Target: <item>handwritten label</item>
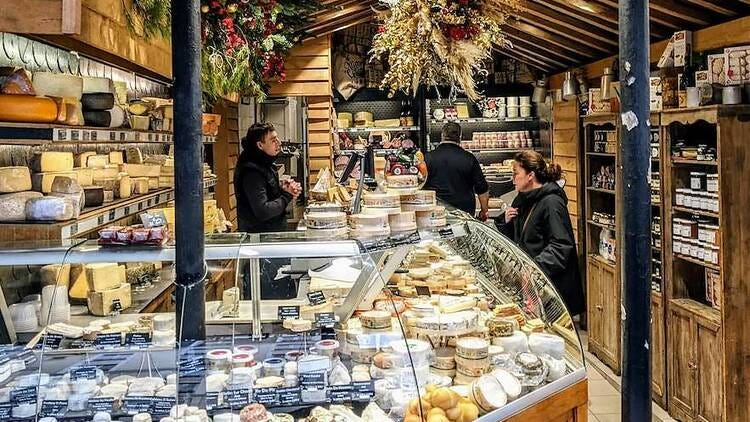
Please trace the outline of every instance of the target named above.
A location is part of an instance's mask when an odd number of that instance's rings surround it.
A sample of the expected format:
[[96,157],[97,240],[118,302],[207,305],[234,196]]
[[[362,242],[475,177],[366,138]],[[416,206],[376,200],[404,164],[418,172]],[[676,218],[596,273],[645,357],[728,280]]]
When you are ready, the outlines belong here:
[[335,318],[335,314],[332,312],[325,312],[323,313],[315,313],[315,322],[318,327],[327,327],[329,328],[334,326],[336,321]]
[[224,392],[224,398],[225,402],[229,404],[233,408],[240,408],[246,406],[250,401],[250,389],[237,389],[235,390],[228,390]]
[[425,286],[415,286],[415,288],[417,296],[427,296],[427,297],[431,296],[431,293],[429,287]]
[[308,292],[307,295],[310,305],[314,306],[322,304],[326,302],[326,299],[322,291],[311,291],[313,292]]
[[165,416],[169,415],[171,408],[176,405],[176,397],[155,397],[152,404],[151,411],[152,415]]
[[0,420],[7,420],[11,418],[12,409],[12,405],[10,404],[4,404],[0,405]]
[[375,396],[374,381],[362,381],[360,382],[352,382],[352,401],[369,401]]
[[441,239],[446,239],[453,238],[454,236],[454,232],[452,227],[448,226],[438,229],[438,232]]
[[325,388],[326,384],[326,373],[322,371],[320,372],[315,372],[303,373],[299,374],[299,381],[301,386],[306,387],[314,388],[316,387]]
[[49,417],[60,418],[64,417],[67,409],[67,400],[43,400],[41,408],[39,417]]
[[277,389],[278,395],[278,401],[280,406],[298,406],[301,402],[301,391],[300,387],[293,387],[289,388],[281,388]]
[[163,210],[157,211],[150,211],[142,213],[139,215],[142,223],[145,228],[150,228],[159,227],[167,225],[168,221],[165,214]]
[[94,344],[96,348],[106,349],[104,348],[113,348],[121,346],[122,337],[122,333],[105,333],[97,335],[97,336]]
[[202,374],[205,370],[205,363],[204,358],[200,357],[195,359],[189,359],[181,360],[179,368],[181,374],[186,375],[198,375]]
[[351,401],[352,399],[352,387],[351,383],[346,385],[338,385],[330,386],[328,390],[328,398],[332,403],[339,404]]
[[282,321],[286,319],[299,318],[300,314],[300,306],[278,306],[278,319]]
[[113,397],[93,397],[88,400],[88,408],[94,412],[112,412],[113,409],[114,399]]
[[212,410],[218,407],[219,405],[219,397],[220,393],[218,392],[207,392],[206,395],[206,409],[208,410]]
[[10,397],[12,405],[16,406],[22,404],[31,404],[36,403],[37,397],[37,387],[26,387],[17,389],[11,391]]
[[63,335],[57,334],[46,334],[44,337],[43,347],[51,349],[59,349],[61,343],[63,339]]
[[254,401],[258,403],[262,404],[267,407],[274,407],[278,406],[279,398],[278,392],[276,388],[257,388],[253,392]]
[[70,377],[71,381],[80,380],[78,379],[83,379],[87,380],[96,379],[96,366],[80,366],[82,367],[75,368],[70,370]]
[[126,413],[130,414],[145,413],[150,413],[152,404],[155,398],[150,396],[127,397],[127,395],[123,401],[123,409]]
[[125,344],[131,346],[142,348],[148,348],[151,344],[151,334],[143,332],[136,332],[132,333],[127,333],[126,336]]

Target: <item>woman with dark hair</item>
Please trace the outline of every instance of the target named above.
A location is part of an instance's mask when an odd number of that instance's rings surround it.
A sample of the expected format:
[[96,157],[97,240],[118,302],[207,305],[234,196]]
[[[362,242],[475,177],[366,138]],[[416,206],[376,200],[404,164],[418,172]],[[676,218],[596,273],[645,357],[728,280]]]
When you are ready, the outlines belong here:
[[511,206],[495,221],[498,229],[517,244],[532,257],[542,270],[551,280],[561,295],[571,315],[581,314],[586,307],[581,280],[575,241],[570,218],[567,207],[568,198],[558,181],[562,179],[562,171],[559,165],[546,162],[540,154],[534,151],[522,151],[515,156],[513,164],[513,183],[518,194]]

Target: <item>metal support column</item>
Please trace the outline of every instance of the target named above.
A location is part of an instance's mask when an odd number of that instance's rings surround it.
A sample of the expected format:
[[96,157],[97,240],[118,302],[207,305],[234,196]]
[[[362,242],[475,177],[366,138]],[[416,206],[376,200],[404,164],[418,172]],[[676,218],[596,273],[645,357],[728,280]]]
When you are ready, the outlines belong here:
[[648,0],[619,0],[619,33],[622,130],[620,151],[622,170],[621,197],[623,202],[619,208],[622,212],[623,230],[622,252],[624,273],[623,282],[623,342],[622,421],[651,421],[650,292],[651,266],[650,230],[651,216],[649,134],[650,130],[649,89],[650,64],[649,55],[649,19]]
[[202,169],[202,97],[200,81],[201,63],[200,0],[172,0],[172,34],[174,91],[175,189],[176,213],[175,219],[176,251],[176,310],[177,332],[185,340],[199,340],[205,338],[205,311],[204,280],[206,273],[204,262],[204,239]]

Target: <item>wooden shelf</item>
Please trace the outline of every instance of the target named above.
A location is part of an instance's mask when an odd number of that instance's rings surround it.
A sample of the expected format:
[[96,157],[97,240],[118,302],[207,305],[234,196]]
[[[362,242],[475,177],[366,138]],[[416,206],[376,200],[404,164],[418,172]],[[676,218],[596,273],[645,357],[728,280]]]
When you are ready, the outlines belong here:
[[709,166],[718,166],[718,162],[714,160],[709,161],[705,160],[703,161],[695,160],[680,158],[675,158],[673,157],[670,162],[674,165],[686,165]]
[[538,120],[538,117],[534,117],[502,118],[484,118],[476,117],[474,118],[452,119],[431,119],[430,123],[434,125],[439,124],[443,124],[451,122],[460,123],[502,123],[525,122],[532,122]]
[[669,301],[671,305],[679,307],[689,312],[706,318],[712,320],[715,324],[721,325],[721,312],[718,310],[710,306],[694,300],[685,298],[680,298],[678,299],[672,299]]
[[586,187],[587,191],[604,193],[614,195],[616,195],[616,191],[607,189],[591,187]]
[[700,210],[690,208],[674,206],[673,209],[673,214],[677,212],[683,213],[687,213],[702,216],[714,218],[719,219],[720,217],[718,213],[711,212]]
[[587,223],[594,226],[606,229],[615,230],[616,228],[617,227],[613,225],[609,225],[601,223],[591,220],[587,220]]
[[372,132],[376,132],[380,131],[391,132],[412,131],[416,131],[420,130],[420,126],[400,126],[398,127],[366,127],[356,128],[358,127],[350,128],[340,128],[336,129],[336,132],[341,133]]
[[474,153],[516,153],[524,151],[534,150],[538,150],[538,148],[531,147],[529,148],[496,148],[474,149],[465,149],[468,151]]
[[[105,128],[49,124],[0,122],[0,138],[3,144],[28,144],[71,143],[139,143],[172,144],[174,136],[172,132],[160,131],[142,131],[125,128]],[[209,144],[216,143],[216,137],[203,135],[203,142]]]
[[616,267],[616,263],[608,260],[604,258],[597,254],[589,254],[589,258],[590,258],[600,263],[608,266],[614,269]]
[[692,257],[681,255],[683,254],[676,254],[675,252],[674,256],[675,258],[701,266],[719,271],[722,269],[717,265],[711,264],[710,264]]
[[616,154],[612,153],[589,152],[588,152],[585,154],[588,156],[603,157],[616,158]]

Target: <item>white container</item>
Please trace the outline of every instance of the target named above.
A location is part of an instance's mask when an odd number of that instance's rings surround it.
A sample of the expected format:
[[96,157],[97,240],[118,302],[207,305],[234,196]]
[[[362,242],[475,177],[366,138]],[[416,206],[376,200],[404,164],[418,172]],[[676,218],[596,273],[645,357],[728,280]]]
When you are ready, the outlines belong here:
[[687,189],[677,189],[675,199],[675,204],[678,206],[685,206],[685,196]]
[[523,97],[519,97],[519,105],[522,106],[531,106],[531,97],[529,96],[521,96]]
[[514,106],[519,106],[519,97],[507,97],[507,104],[509,107]]
[[526,118],[531,117],[531,114],[532,108],[529,104],[529,106],[520,106],[520,117],[522,117]]
[[498,118],[502,119],[507,117],[507,109],[505,104],[498,104]]
[[507,109],[507,118],[518,118],[519,116],[519,107],[517,106],[508,106]]

